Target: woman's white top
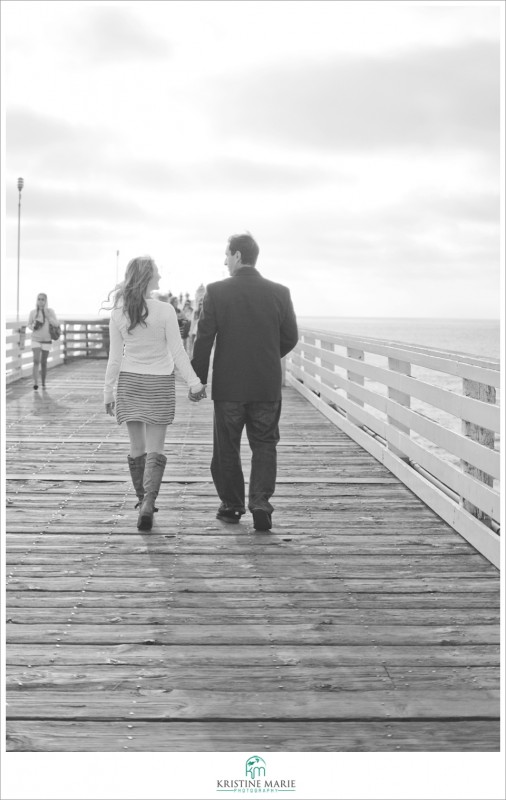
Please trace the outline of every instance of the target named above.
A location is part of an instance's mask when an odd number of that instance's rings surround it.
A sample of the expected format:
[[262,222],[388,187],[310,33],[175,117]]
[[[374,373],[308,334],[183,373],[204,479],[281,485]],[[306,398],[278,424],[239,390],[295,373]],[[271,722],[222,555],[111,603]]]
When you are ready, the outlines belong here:
[[112,311],[109,324],[110,336],[110,345],[109,358],[105,376],[104,399],[105,404],[114,401],[114,390],[120,372],[155,375],[171,375],[176,365],[187,385],[193,388],[201,386],[200,380],[193,369],[183,344],[175,310],[171,304],[152,299],[147,299],[148,315],[145,321],[146,325],[139,324],[128,333],[129,319],[124,315],[122,305]]
[[[49,330],[49,324],[55,325],[59,324],[54,310],[50,308],[44,308],[44,316],[41,309],[34,309],[29,313],[28,325],[32,330],[31,339],[33,344],[37,345],[42,343],[51,344],[52,342]],[[34,331],[33,328],[35,321],[39,321],[43,323],[41,327]]]

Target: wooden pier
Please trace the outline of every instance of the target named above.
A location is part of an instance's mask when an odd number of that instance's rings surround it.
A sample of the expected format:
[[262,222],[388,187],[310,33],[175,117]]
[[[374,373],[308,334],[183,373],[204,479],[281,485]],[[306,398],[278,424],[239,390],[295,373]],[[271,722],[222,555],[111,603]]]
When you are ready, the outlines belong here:
[[49,370],[47,392],[35,392],[28,377],[7,386],[6,456],[7,460],[7,750],[16,751],[499,751],[499,581],[497,568],[410,491],[397,477],[290,387],[284,387],[278,483],[272,533],[255,533],[248,514],[237,527],[215,520],[218,502],[210,475],[212,402],[189,403],[184,385],[178,382],[176,420],[167,433],[167,466],[152,533],[139,533],[127,465],[128,440],[125,428],[105,415],[101,399],[105,361],[81,360]]

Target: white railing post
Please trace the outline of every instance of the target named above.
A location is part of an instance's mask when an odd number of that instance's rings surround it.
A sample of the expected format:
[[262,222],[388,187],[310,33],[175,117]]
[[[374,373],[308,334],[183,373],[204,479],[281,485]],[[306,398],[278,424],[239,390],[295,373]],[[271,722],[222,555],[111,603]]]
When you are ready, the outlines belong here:
[[[336,371],[334,362],[325,360],[322,356],[320,362],[322,367],[332,372]],[[320,343],[321,343],[321,349],[326,350],[330,352],[335,352],[335,347],[333,343],[326,341],[322,339]],[[321,375],[321,382],[325,384],[334,388],[334,382],[331,380]]]
[[[347,355],[349,358],[353,358],[359,361],[364,361],[364,351],[351,347],[347,347]],[[347,376],[348,380],[364,387],[364,377],[350,370],[347,370]],[[352,402],[361,407],[365,406],[364,405],[363,401],[355,397],[349,392],[347,392],[347,398]],[[349,422],[362,428],[362,423],[347,412],[347,418]]]
[[[496,403],[496,391],[494,387],[463,378],[463,395],[488,403]],[[463,419],[462,424],[462,431],[465,436],[493,450],[495,441],[494,431],[477,425]],[[485,472],[462,460],[463,472],[470,475],[488,486],[493,486],[493,478]],[[463,497],[461,503],[465,510],[489,526],[491,522],[490,517]]]
[[[398,372],[407,376],[411,376],[411,363],[392,358],[388,358],[388,366],[391,371]],[[388,386],[388,398],[405,407],[410,407],[410,395]],[[410,428],[387,415],[389,425],[396,428],[409,436],[410,434]],[[389,442],[387,447],[397,456],[406,461],[410,460],[407,455],[396,448]]]
[[316,344],[316,338],[310,335],[304,334],[301,341],[302,355],[305,360],[313,362],[315,368],[309,367],[305,364],[302,370],[313,377],[316,377],[317,370],[316,359],[315,355],[308,351],[304,351],[304,344],[315,346]]

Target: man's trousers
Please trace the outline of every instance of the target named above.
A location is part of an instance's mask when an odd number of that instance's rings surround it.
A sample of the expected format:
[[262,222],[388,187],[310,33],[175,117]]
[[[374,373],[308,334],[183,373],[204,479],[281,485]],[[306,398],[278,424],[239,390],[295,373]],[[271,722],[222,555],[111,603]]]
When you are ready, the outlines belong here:
[[216,489],[222,503],[228,508],[245,513],[245,486],[240,454],[241,436],[245,426],[252,455],[249,488],[248,509],[261,509],[271,514],[274,508],[269,501],[275,490],[277,466],[276,446],[279,440],[279,422],[281,410],[281,401],[214,401],[214,421],[213,454],[211,465],[211,472]]

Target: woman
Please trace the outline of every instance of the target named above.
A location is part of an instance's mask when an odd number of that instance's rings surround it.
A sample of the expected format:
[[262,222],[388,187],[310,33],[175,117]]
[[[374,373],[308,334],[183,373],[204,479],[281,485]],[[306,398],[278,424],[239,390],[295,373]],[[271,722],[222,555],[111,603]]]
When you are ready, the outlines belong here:
[[32,331],[33,371],[32,369],[33,383],[33,389],[38,391],[39,366],[40,368],[42,390],[46,388],[47,361],[49,353],[51,350],[52,342],[49,330],[49,325],[59,325],[56,315],[53,309],[47,307],[47,294],[43,293],[39,293],[37,297],[36,308],[29,313],[28,326]]
[[[118,424],[126,423],[130,440],[129,469],[140,508],[137,526],[139,530],[152,530],[154,503],[159,491],[167,459],[163,453],[167,425],[172,423],[175,411],[175,364],[189,387],[190,399],[197,401],[206,396],[204,387],[192,368],[181,339],[176,314],[172,305],[150,298],[150,293],[158,288],[160,277],[156,263],[148,256],[133,258],[127,266],[124,282],[117,287],[110,319],[110,350],[105,379],[104,399],[106,413],[113,417],[115,410]],[[116,403],[114,399],[114,388],[117,380]]]

